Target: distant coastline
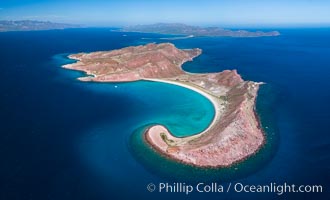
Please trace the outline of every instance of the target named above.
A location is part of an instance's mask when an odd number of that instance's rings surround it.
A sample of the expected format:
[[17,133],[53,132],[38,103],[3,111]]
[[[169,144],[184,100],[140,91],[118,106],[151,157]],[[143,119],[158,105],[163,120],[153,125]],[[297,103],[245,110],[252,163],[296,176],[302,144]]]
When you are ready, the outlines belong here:
[[190,36],[201,37],[265,37],[278,36],[281,34],[277,31],[271,31],[267,32],[259,31],[235,30],[225,29],[218,27],[205,27],[207,28],[196,26],[190,26],[185,24],[177,23],[156,23],[158,24],[142,25],[128,26],[121,29],[119,31],[128,32],[154,33],[166,34],[181,35],[188,37]]
[[60,23],[56,23],[48,21],[44,21],[26,20],[21,20],[17,21],[11,20],[0,20],[0,32],[19,31],[29,31],[48,30],[64,29],[71,28],[81,28],[81,26],[79,25]]

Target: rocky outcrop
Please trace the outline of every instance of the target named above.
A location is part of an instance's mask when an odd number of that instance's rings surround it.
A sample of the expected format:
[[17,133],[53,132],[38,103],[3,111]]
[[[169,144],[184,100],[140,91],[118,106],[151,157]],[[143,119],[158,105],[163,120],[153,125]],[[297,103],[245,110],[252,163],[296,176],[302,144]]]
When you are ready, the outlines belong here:
[[80,80],[95,81],[109,81],[114,82],[131,81],[149,78],[168,78],[180,75],[185,73],[181,69],[181,65],[185,62],[190,61],[195,57],[201,54],[201,50],[199,49],[183,50],[177,49],[174,45],[169,43],[157,44],[152,43],[144,46],[129,47],[118,50],[101,52],[83,53],[70,55],[69,58],[77,60],[79,61],[73,64],[65,65],[65,68],[84,71],[91,76],[82,78]]
[[63,66],[70,69],[85,71],[89,76],[80,78],[80,80],[87,81],[116,82],[143,80],[159,81],[182,86],[198,92],[206,97],[213,103],[215,110],[215,115],[213,120],[209,127],[204,131],[196,135],[180,138],[176,137],[167,130],[165,126],[158,125],[150,127],[145,131],[145,141],[161,154],[181,162],[201,167],[214,167],[227,166],[244,159],[253,154],[264,144],[264,136],[254,111],[256,97],[260,83],[256,83],[251,81],[244,81],[236,70],[226,70],[219,73],[197,74],[186,73],[181,69],[181,65],[185,62],[190,61],[201,53],[200,49],[179,50],[173,44],[167,43],[161,44],[150,44],[142,46],[130,47],[112,51],[74,54],[68,57],[79,61],[76,63]]

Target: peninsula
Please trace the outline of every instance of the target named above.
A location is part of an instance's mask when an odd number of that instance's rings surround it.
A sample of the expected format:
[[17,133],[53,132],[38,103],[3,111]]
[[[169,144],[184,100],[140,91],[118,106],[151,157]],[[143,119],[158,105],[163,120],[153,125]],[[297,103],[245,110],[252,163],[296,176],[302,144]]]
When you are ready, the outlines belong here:
[[133,81],[142,80],[155,81],[178,85],[195,91],[206,97],[213,103],[215,110],[215,115],[213,120],[207,129],[198,134],[186,137],[176,137],[165,127],[161,125],[157,125],[147,128],[144,134],[145,141],[157,152],[171,159],[191,165],[201,167],[218,167],[229,166],[254,154],[264,144],[265,138],[260,126],[257,115],[255,113],[255,103],[260,83],[242,80],[241,76],[234,70],[228,70],[218,73],[196,74],[187,73],[181,69],[181,65],[186,62],[201,54],[202,50],[197,48],[180,50],[170,43],[164,43],[158,44],[152,43],[150,44],[124,48],[119,50],[72,54],[69,58],[77,60],[76,63],[64,65],[64,68],[82,71],[86,72],[87,76],[79,78],[82,81],[113,82]]
[[156,23],[158,24],[142,25],[138,25],[125,27],[121,29],[121,31],[128,32],[136,32],[151,33],[170,34],[191,36],[202,37],[200,36],[217,37],[257,37],[274,36],[278,36],[281,34],[277,31],[272,31],[268,32],[258,31],[236,30],[225,29],[217,27],[208,27],[190,26],[185,24],[177,23]]
[[78,28],[81,26],[77,25],[60,23],[56,23],[47,21],[24,20],[15,21],[11,20],[0,20],[0,32],[17,31],[28,31],[47,30],[63,29],[72,28]]

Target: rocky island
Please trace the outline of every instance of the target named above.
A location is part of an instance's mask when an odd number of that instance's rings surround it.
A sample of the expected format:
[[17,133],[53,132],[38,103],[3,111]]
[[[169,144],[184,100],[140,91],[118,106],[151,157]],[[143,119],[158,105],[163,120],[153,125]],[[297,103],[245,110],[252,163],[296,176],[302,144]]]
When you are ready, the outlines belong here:
[[77,25],[60,23],[56,23],[47,21],[24,20],[15,21],[11,20],[0,20],[0,32],[17,31],[28,31],[47,30],[65,29],[70,28],[78,28],[82,26]]
[[77,60],[76,63],[64,65],[64,68],[82,71],[86,72],[87,76],[79,78],[82,81],[113,82],[122,82],[143,80],[164,82],[181,86],[195,91],[206,97],[213,103],[215,110],[215,115],[213,120],[207,129],[198,134],[186,137],[176,137],[165,127],[161,125],[157,125],[147,128],[144,134],[145,141],[156,151],[163,155],[180,162],[199,167],[218,167],[229,166],[254,154],[264,144],[265,138],[259,123],[258,117],[255,113],[255,103],[260,83],[249,81],[244,81],[236,70],[228,70],[218,73],[196,74],[188,73],[182,70],[181,66],[184,62],[191,61],[195,57],[201,54],[202,50],[197,48],[180,50],[170,43],[164,43],[158,44],[152,43],[150,44],[132,47],[127,47],[119,50],[72,54],[69,58]]
[[178,23],[158,23],[156,24],[144,25],[140,25],[128,26],[121,29],[121,31],[128,32],[133,32],[154,33],[167,34],[184,35],[192,37],[194,36],[197,37],[207,36],[210,37],[257,37],[274,36],[278,36],[281,34],[277,31],[271,31],[267,32],[259,31],[235,30],[226,29],[218,27],[206,27],[192,26],[184,24]]

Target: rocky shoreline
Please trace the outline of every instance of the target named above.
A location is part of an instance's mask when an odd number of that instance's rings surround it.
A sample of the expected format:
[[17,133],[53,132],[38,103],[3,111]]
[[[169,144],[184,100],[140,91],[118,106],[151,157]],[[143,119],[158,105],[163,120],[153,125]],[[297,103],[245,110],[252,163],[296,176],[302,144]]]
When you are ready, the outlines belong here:
[[201,49],[189,49],[181,50],[176,48],[173,44],[168,43],[156,44],[152,43],[150,44],[110,51],[74,54],[69,56],[72,60],[73,58],[79,61],[62,67],[75,70],[83,71],[92,76],[78,78],[83,81],[110,82],[122,82],[142,80],[155,81],[178,85],[195,91],[206,97],[213,103],[215,110],[215,115],[213,120],[209,127],[204,131],[198,134],[192,136],[179,138],[170,133],[164,126],[156,125],[148,128],[144,135],[145,141],[158,152],[174,160],[191,165],[201,167],[222,167],[229,166],[242,160],[256,153],[265,142],[265,137],[260,125],[258,117],[255,112],[255,104],[260,83],[249,81],[244,81],[236,70],[228,70],[218,73],[196,74],[186,73],[181,69],[181,65],[185,62],[190,61],[195,57],[201,54]]
[[[223,102],[209,94],[205,94],[201,89],[200,94],[203,95],[211,101],[215,107],[216,113],[212,123],[210,125],[206,130],[198,134],[192,136],[180,138],[174,136],[164,127],[160,125],[150,127],[144,134],[145,141],[152,146],[155,150],[172,159],[188,164],[200,167],[227,167],[238,162],[244,160],[258,151],[263,145],[265,141],[264,134],[262,130],[256,113],[254,109],[259,83],[248,82],[251,84],[251,88],[254,86],[253,92],[255,92],[251,98],[243,98],[239,105],[235,105],[234,111],[230,111],[226,115],[225,111],[229,105],[222,107]],[[233,117],[229,116],[236,112],[239,113]],[[248,90],[241,95],[248,94]],[[170,84],[175,84],[175,82],[171,82]],[[240,93],[234,93],[237,95]],[[183,85],[179,83],[178,85]]]

